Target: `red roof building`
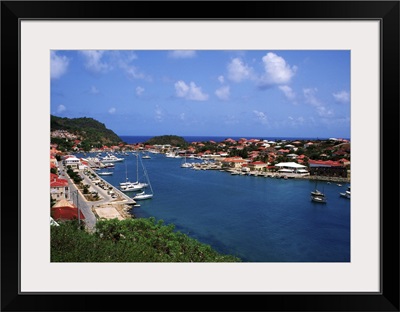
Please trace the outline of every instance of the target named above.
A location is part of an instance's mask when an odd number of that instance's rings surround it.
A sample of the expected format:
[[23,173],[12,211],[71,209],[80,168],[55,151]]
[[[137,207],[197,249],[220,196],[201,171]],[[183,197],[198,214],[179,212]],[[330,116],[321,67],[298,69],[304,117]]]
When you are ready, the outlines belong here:
[[[78,219],[78,208],[72,203],[65,199],[60,199],[51,209],[51,216],[52,216],[54,220],[69,220]],[[85,217],[82,212],[83,211],[79,211],[79,216],[81,220],[85,220]]]
[[[78,220],[78,208],[74,207],[65,206],[63,207],[52,207],[51,210],[51,216],[52,216],[54,220],[58,221],[69,220],[74,220],[74,219]],[[84,221],[85,217],[82,212],[82,211],[79,210],[79,218]]]

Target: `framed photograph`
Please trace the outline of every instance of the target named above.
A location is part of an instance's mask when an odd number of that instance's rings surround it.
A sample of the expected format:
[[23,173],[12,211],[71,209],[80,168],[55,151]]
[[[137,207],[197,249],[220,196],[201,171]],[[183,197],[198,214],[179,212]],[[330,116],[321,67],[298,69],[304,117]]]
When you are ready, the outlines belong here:
[[[397,156],[399,133],[399,1],[241,1],[223,2],[193,1],[181,2],[159,1],[46,1],[1,1],[2,54],[3,152],[16,143],[8,134],[18,133],[18,207],[10,204],[8,191],[3,191],[2,228],[2,311],[123,311],[128,310],[159,311],[167,310],[186,311],[214,310],[273,311],[399,311],[399,212]],[[158,135],[183,133],[187,136],[222,137],[235,141],[259,138],[263,150],[276,143],[270,138],[325,138],[351,147],[351,159],[335,155],[338,161],[351,163],[351,203],[350,181],[328,180],[325,185],[332,214],[321,213],[320,194],[311,205],[307,189],[307,206],[313,213],[299,212],[303,207],[289,187],[291,180],[281,181],[280,198],[269,200],[282,209],[261,209],[249,216],[257,202],[256,197],[232,202],[235,218],[230,219],[231,213],[221,213],[218,220],[205,212],[196,219],[198,223],[218,230],[204,240],[222,250],[246,256],[238,263],[183,262],[52,261],[50,242],[48,170],[50,119],[57,118],[93,117],[121,135]],[[275,172],[286,179],[295,173],[307,173],[299,163],[273,161]],[[3,161],[3,187],[15,186],[8,178],[15,175]],[[273,214],[288,221],[259,224],[265,214]],[[7,132],[10,115],[18,115],[18,132]],[[234,195],[227,191],[213,201],[219,206],[220,200],[231,201]],[[287,155],[293,146],[279,146],[274,151]],[[314,170],[328,170],[322,162],[314,162]],[[254,161],[243,166],[251,169],[265,163]],[[290,206],[279,206],[284,197],[293,201]],[[201,203],[192,203],[193,213],[201,209]],[[127,180],[130,167],[120,170]],[[165,210],[174,208],[170,202],[163,203]],[[143,216],[153,215],[150,207],[143,212]],[[236,155],[242,155],[242,149],[235,145]],[[190,307],[181,303],[194,298]],[[150,174],[146,181],[157,185]],[[259,178],[248,177],[253,184]],[[155,194],[164,190],[155,187]],[[293,150],[307,149],[304,145]],[[195,183],[187,177],[186,183]]]

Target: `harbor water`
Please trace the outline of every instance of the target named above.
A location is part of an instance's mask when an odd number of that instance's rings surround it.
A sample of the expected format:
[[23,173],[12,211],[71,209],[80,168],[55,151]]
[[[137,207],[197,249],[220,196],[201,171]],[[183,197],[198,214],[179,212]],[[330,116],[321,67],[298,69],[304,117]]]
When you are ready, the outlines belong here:
[[[136,218],[154,217],[158,220],[163,220],[165,224],[175,224],[175,229],[210,246],[221,253],[237,256],[245,262],[350,262],[350,222],[351,210],[350,199],[343,198],[338,194],[347,190],[348,184],[341,185],[333,182],[318,182],[318,189],[325,193],[327,200],[325,204],[311,202],[310,193],[316,186],[315,181],[304,179],[283,179],[236,175],[217,170],[196,170],[180,167],[185,158],[170,158],[162,154],[149,154],[151,159],[140,159],[146,169],[154,194],[153,198],[139,201],[140,207],[131,209]],[[111,176],[102,176],[107,181],[116,187],[127,178],[132,181],[146,182],[140,162],[137,172],[137,157],[128,151],[128,155],[120,156],[124,158],[124,162],[116,162]],[[87,155],[77,154],[76,157],[90,157],[96,154]],[[189,162],[201,162],[201,160],[187,160]],[[126,194],[133,196],[135,192]]]

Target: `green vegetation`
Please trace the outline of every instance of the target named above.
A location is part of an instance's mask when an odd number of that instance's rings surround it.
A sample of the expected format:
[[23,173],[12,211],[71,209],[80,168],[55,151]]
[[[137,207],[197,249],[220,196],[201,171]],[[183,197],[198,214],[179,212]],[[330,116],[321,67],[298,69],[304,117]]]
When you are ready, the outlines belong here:
[[233,256],[220,254],[207,245],[199,242],[178,231],[174,231],[174,225],[164,225],[162,220],[158,221],[153,218],[126,219],[120,221],[116,219],[97,221],[94,233],[89,233],[79,226],[76,220],[63,222],[58,226],[51,226],[51,262],[57,262],[242,262],[239,258]]
[[188,146],[188,142],[183,138],[179,136],[173,135],[164,135],[160,136],[157,136],[152,138],[143,144],[154,145],[165,145],[170,144],[171,146],[180,147],[184,148]]
[[[106,128],[104,124],[99,122],[92,118],[83,117],[81,118],[63,118],[51,115],[51,132],[58,130],[64,130],[74,135],[76,135],[81,142],[79,143],[83,150],[88,151],[93,147],[100,147],[103,145],[117,145],[122,142],[121,138],[111,130]],[[50,143],[55,143],[66,150],[70,150],[74,144],[74,140],[67,140],[63,138],[52,138]]]
[[78,172],[75,172],[69,165],[67,168],[67,173],[74,182],[75,184],[79,185],[83,179],[81,177]]

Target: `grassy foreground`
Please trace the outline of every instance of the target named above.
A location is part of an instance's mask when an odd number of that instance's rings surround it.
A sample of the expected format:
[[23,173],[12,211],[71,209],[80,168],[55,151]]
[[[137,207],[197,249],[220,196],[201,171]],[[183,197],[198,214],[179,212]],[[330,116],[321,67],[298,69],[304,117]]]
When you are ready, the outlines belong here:
[[68,221],[60,223],[60,226],[51,226],[51,262],[242,262],[239,258],[233,256],[220,254],[208,245],[199,242],[182,233],[175,231],[174,225],[164,225],[162,220],[158,221],[152,218],[126,219],[121,221],[116,219],[108,220],[98,220],[94,233],[88,233],[83,227],[79,227],[77,221]]

